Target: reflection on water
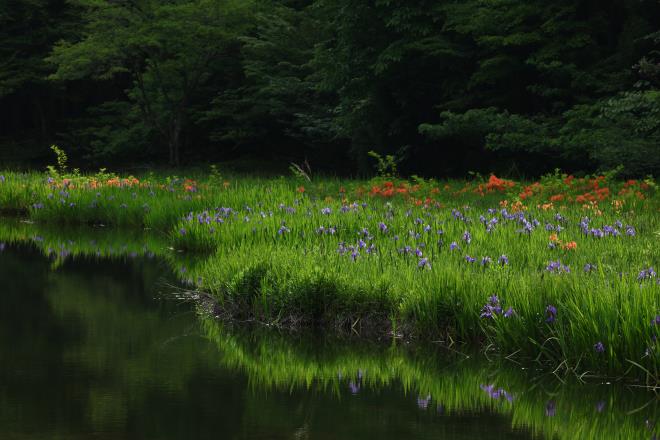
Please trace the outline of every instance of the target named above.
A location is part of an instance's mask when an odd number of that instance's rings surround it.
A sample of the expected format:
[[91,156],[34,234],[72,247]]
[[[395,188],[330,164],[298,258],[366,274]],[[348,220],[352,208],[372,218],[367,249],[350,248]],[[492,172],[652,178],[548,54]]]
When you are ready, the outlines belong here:
[[[79,229],[61,234],[21,225],[4,230],[0,229],[0,248],[0,437],[15,439],[69,438],[156,439],[233,438],[239,439],[304,438],[332,439],[345,438],[458,438],[578,438],[601,439],[652,438],[659,402],[653,394],[625,387],[564,385],[547,377],[539,377],[512,364],[498,365],[430,348],[334,340],[307,335],[287,336],[265,331],[237,331],[193,312],[191,305],[164,298],[159,292],[169,292],[181,267],[196,264],[170,252],[157,238],[141,234],[137,236]],[[66,253],[52,251],[60,246]]]

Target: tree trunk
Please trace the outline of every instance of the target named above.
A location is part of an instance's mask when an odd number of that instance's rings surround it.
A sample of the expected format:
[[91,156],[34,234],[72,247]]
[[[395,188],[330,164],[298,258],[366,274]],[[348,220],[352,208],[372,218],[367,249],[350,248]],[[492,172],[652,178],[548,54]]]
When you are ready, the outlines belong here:
[[39,127],[39,131],[40,135],[39,142],[45,145],[48,141],[48,131],[46,119],[42,103],[38,95],[33,97],[33,104],[35,111],[36,109],[37,124]]
[[176,116],[173,121],[170,128],[170,133],[168,141],[169,147],[169,164],[173,166],[179,166],[180,162],[179,152],[180,148],[181,120],[181,116]]

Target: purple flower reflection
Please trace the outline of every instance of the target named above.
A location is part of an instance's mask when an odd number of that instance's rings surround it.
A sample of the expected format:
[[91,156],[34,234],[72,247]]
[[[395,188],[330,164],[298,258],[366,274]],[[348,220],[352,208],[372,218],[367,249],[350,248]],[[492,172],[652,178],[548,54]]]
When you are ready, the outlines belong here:
[[545,409],[545,415],[548,417],[554,417],[556,414],[556,404],[554,400],[551,400],[547,402]]
[[417,399],[417,404],[418,408],[423,409],[427,409],[431,401],[431,396],[430,394],[423,398],[419,395]]

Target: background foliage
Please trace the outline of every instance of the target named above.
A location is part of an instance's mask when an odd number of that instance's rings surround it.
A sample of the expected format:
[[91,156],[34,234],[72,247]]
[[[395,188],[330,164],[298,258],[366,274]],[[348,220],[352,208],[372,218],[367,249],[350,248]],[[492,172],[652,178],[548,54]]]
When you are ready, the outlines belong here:
[[374,162],[367,153],[398,154],[402,173],[425,175],[459,175],[469,171],[493,171],[515,175],[534,175],[556,167],[585,172],[623,165],[625,175],[643,175],[660,171],[660,3],[656,0],[558,0],[549,5],[539,0],[453,0],[408,2],[396,0],[9,0],[0,6],[0,163],[42,164],[48,156],[50,143],[60,143],[78,165],[160,163],[176,164],[257,156],[285,162],[309,160],[312,166],[345,174],[370,171]]

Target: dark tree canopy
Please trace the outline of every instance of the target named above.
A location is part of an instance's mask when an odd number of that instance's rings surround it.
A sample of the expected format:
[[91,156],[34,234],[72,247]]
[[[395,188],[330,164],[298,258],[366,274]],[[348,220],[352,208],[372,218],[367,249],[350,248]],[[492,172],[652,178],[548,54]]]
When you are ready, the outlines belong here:
[[308,159],[314,167],[342,173],[368,172],[372,165],[368,151],[402,156],[402,171],[412,174],[450,176],[473,170],[536,175],[556,167],[586,172],[623,166],[625,174],[641,175],[660,172],[660,3],[656,0],[558,0],[550,3],[537,0],[419,0],[67,0],[6,0],[0,8],[0,115],[3,121],[0,137],[0,162],[43,162],[51,143],[58,143],[84,166],[149,162],[175,164],[256,156],[285,161]]

